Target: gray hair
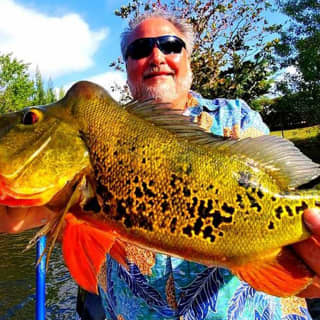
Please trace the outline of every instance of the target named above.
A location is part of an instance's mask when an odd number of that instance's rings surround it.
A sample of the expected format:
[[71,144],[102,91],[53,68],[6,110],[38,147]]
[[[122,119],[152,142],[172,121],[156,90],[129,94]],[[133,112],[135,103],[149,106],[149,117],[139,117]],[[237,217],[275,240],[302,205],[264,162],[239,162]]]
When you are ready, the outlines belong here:
[[121,51],[123,59],[125,60],[125,56],[127,49],[129,45],[129,39],[132,33],[137,26],[144,21],[148,19],[153,17],[165,19],[171,23],[181,32],[185,39],[186,45],[186,49],[190,57],[193,49],[194,41],[194,34],[192,25],[185,20],[187,19],[179,18],[170,12],[159,9],[151,12],[145,12],[144,14],[140,15],[129,21],[128,26],[125,31],[121,33]]

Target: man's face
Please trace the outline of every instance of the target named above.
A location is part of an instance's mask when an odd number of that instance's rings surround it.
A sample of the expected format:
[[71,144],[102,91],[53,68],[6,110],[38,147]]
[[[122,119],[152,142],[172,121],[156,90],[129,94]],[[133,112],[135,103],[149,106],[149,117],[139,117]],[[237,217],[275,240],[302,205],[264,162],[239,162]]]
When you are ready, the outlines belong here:
[[[192,78],[192,74],[189,60],[187,52],[184,47],[180,53],[173,53],[165,55],[155,44],[149,56],[136,60],[133,59],[129,56],[126,63],[128,84],[133,98],[143,100],[152,98],[159,102],[173,102],[181,97],[186,96],[191,86]],[[171,23],[164,19],[160,18],[149,18],[138,25],[132,34],[129,40],[129,44],[138,39],[150,37],[157,37],[165,35],[173,35],[178,37],[185,41],[183,35]]]

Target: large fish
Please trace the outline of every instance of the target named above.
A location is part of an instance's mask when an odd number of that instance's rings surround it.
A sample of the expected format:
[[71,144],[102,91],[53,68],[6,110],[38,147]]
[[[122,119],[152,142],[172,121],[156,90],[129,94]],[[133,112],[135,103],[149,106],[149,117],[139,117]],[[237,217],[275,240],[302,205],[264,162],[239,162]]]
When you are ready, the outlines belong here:
[[286,140],[271,135],[237,141],[220,138],[204,132],[186,118],[164,105],[134,103],[123,107],[116,103],[100,86],[87,82],[79,82],[73,86],[62,100],[48,106],[32,107],[0,117],[0,204],[10,206],[36,206],[45,205],[58,212],[54,222],[50,222],[39,234],[48,233],[52,243],[56,239],[58,231],[64,224],[62,245],[65,261],[74,279],[87,290],[97,292],[98,274],[108,252],[122,264],[126,265],[124,245],[128,242],[149,249],[211,266],[216,265],[226,267],[255,288],[274,295],[287,296],[298,294],[312,281],[314,274],[285,246],[307,239],[310,235],[303,223],[302,215],[305,208],[320,207],[320,191],[294,189],[320,175],[320,168]]

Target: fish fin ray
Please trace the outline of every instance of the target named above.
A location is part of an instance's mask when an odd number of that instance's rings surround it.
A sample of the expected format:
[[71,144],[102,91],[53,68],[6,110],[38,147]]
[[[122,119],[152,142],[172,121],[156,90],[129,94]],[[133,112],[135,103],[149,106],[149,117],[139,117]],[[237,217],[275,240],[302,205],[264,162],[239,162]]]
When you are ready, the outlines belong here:
[[65,262],[72,276],[79,285],[86,290],[93,293],[98,293],[98,277],[101,268],[105,262],[107,252],[108,253],[121,264],[127,267],[125,256],[125,250],[122,243],[116,239],[117,236],[111,228],[105,228],[105,231],[98,228],[91,223],[77,218],[73,214],[68,213],[65,218],[66,224],[63,233],[62,249]]
[[232,267],[231,269],[234,274],[258,291],[262,291],[274,296],[285,297],[296,295],[308,286],[312,281],[315,275],[315,273],[308,268],[289,247],[285,247],[280,250],[274,251],[267,259],[251,261],[250,263],[237,267]]
[[303,154],[292,142],[277,136],[265,135],[253,138],[246,138],[239,140],[232,139],[214,135],[206,131],[197,124],[192,122],[190,117],[181,114],[181,111],[170,108],[169,104],[162,103],[158,104],[150,100],[140,103],[135,101],[124,106],[127,111],[139,117],[173,133],[179,139],[183,139],[198,145],[205,145],[218,151],[224,152],[231,156],[234,155],[237,159],[241,158],[251,166],[261,168],[267,171],[278,183],[283,190],[288,190],[293,189],[310,181],[320,176],[320,166]]

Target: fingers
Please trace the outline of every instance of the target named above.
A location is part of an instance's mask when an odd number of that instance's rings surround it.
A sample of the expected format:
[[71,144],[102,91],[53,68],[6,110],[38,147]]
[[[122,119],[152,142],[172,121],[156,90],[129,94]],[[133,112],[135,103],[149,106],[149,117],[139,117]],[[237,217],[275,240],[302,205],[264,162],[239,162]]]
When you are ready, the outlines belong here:
[[308,286],[308,287],[298,294],[299,297],[306,298],[319,298],[320,296],[320,278],[316,276],[312,284]]
[[320,236],[320,210],[318,209],[306,209],[303,216],[305,223],[311,232],[315,235]]
[[0,232],[11,233],[19,233],[25,230],[30,229],[44,225],[47,222],[54,216],[54,212],[53,212],[45,207],[18,208],[12,208],[4,206],[0,206]]

